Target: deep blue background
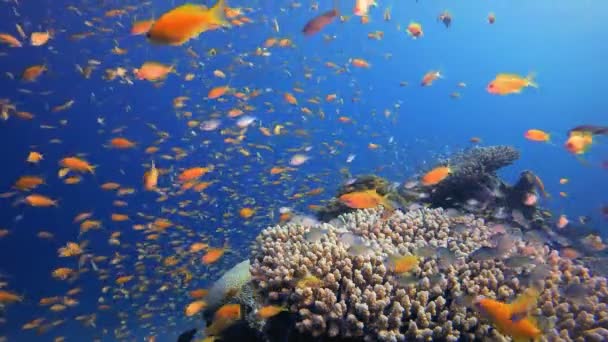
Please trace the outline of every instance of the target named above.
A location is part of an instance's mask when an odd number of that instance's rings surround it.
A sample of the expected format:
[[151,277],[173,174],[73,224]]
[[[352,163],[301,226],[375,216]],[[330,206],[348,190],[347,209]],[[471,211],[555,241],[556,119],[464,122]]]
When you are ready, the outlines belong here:
[[[157,16],[182,2],[154,1],[147,7],[132,1],[86,1],[65,3],[23,0],[13,13],[13,3],[0,3],[0,31],[16,35],[15,23],[27,31],[54,29],[56,35],[45,47],[0,48],[2,73],[12,73],[16,78],[0,77],[1,97],[36,115],[32,122],[13,118],[0,124],[1,191],[8,191],[21,174],[43,175],[48,183],[36,191],[60,200],[59,208],[30,208],[14,204],[15,198],[0,201],[0,226],[12,232],[0,241],[0,272],[8,276],[9,290],[25,295],[25,301],[7,308],[7,323],[0,326],[0,336],[7,335],[11,341],[48,340],[61,335],[89,339],[93,336],[114,340],[113,330],[121,326],[118,312],[128,313],[124,330],[140,339],[154,331],[167,338],[199,322],[183,318],[183,307],[189,300],[185,291],[204,286],[247,255],[248,244],[262,228],[277,221],[279,206],[289,206],[306,213],[306,206],[331,197],[342,177],[338,170],[347,166],[352,174],[375,172],[400,182],[433,165],[437,159],[469,146],[469,137],[481,137],[483,145],[507,144],[519,148],[523,158],[502,173],[511,182],[526,168],[540,175],[552,197],[544,205],[572,218],[590,214],[594,228],[607,231],[598,209],[607,202],[607,171],[599,166],[608,156],[606,141],[599,138],[585,158],[590,166],[583,165],[562,147],[568,129],[580,124],[608,124],[608,109],[605,102],[608,48],[604,42],[608,29],[603,17],[608,5],[599,1],[384,1],[370,11],[371,23],[362,26],[356,16],[344,23],[334,22],[315,37],[303,37],[299,32],[306,21],[317,14],[306,1],[297,9],[287,2],[230,2],[231,6],[251,7],[252,25],[206,33],[182,47],[151,47],[143,37],[129,37],[131,22]],[[98,313],[97,329],[83,328],[73,317],[94,312],[101,287],[112,286],[118,275],[135,274],[136,242],[144,242],[142,233],[131,230],[131,224],[150,222],[136,213],[169,218],[185,227],[159,239],[163,258],[189,246],[197,233],[216,247],[227,241],[233,250],[211,269],[192,259],[195,281],[188,287],[156,293],[162,285],[173,282],[159,263],[146,259],[146,277],[132,282],[126,290],[149,281],[149,289],[139,298],[114,300],[105,295],[113,310]],[[204,120],[219,112],[223,127],[236,128],[224,113],[240,104],[232,95],[224,102],[205,100],[209,88],[229,83],[235,90],[262,89],[264,94],[247,102],[264,127],[290,123],[288,135],[265,137],[254,127],[247,132],[244,147],[253,153],[247,158],[224,142],[221,133],[191,130],[172,107],[173,97],[189,96],[185,110],[193,111],[193,119]],[[156,194],[141,192],[141,177],[151,158],[142,151],[158,139],[148,122],[171,135],[154,158],[159,168],[171,169],[170,176],[187,167],[215,164],[216,170],[203,178],[217,182],[208,189],[205,201],[185,208],[199,211],[201,218],[161,214],[161,208],[176,208],[179,201],[200,199],[194,192],[172,197],[166,203],[155,203]],[[100,263],[110,276],[105,282],[89,272],[71,285],[51,279],[51,271],[59,266],[77,267],[75,259],[57,259],[57,249],[67,241],[90,240],[89,253],[113,257],[116,252],[129,257],[118,267]],[[178,74],[171,74],[161,87],[136,79],[134,86],[102,80],[105,69],[121,66],[131,70],[149,60],[175,65]],[[487,84],[499,73],[537,74],[538,89],[525,89],[521,95],[493,96],[484,91]],[[60,158],[80,153],[98,167],[95,175],[84,175],[81,185],[65,185],[56,177]],[[57,314],[37,305],[40,297],[60,295],[74,287],[83,287],[79,306]],[[312,147],[309,161],[276,186],[269,183],[281,177],[268,175],[272,165],[287,165],[296,148]],[[128,208],[112,208],[113,192],[101,192],[99,185],[110,180],[139,190],[126,198]],[[20,327],[37,316],[68,321],[41,337]],[[79,237],[74,215],[93,210],[95,218],[104,221],[104,228]],[[269,37],[292,38],[295,48],[270,48],[271,57],[256,56],[254,52]],[[45,63],[49,69],[35,84],[18,80],[24,67]],[[104,147],[110,138],[121,135],[139,143],[134,150],[118,151]],[[552,133],[552,144],[528,142],[522,134],[532,127]],[[414,41],[403,31],[410,21],[421,22],[425,36]],[[180,162],[158,158],[175,146],[185,149],[189,155]],[[422,76],[430,70],[440,70],[443,76],[430,87],[419,87]],[[85,66],[90,58],[103,63],[85,80],[74,67]],[[104,18],[105,11],[130,5],[139,7],[120,18]],[[291,195],[324,186],[325,193],[296,202]],[[447,30],[435,17],[446,8],[453,14],[453,25]],[[25,160],[31,149],[45,154],[40,165],[26,165]],[[247,223],[237,215],[243,206],[256,207],[256,216]],[[368,69],[355,69],[347,62],[352,58],[365,58],[372,66]],[[51,113],[50,108],[73,98],[75,105],[66,112]],[[121,247],[108,246],[107,239],[113,231],[122,231]],[[131,222],[115,223],[109,219],[112,212],[129,213]],[[136,318],[142,311],[154,312],[150,328]],[[35,234],[42,229],[55,233],[53,241],[39,240]],[[288,105],[282,98],[286,91],[298,97],[299,106]],[[382,41],[369,40],[366,33],[377,30],[385,31]],[[96,33],[80,41],[70,41],[70,35],[87,31]],[[340,10],[350,17],[354,4],[342,0]],[[336,93],[343,103],[324,103],[326,94]],[[392,7],[392,22],[383,22],[382,16],[385,7]],[[324,63],[333,62],[348,71],[339,75]],[[117,44],[129,52],[118,57],[109,51]],[[250,147],[247,143],[270,145],[275,153]],[[212,77],[216,68],[228,74],[227,81]],[[354,119],[351,125],[337,122],[341,114]],[[489,12],[496,12],[496,24],[489,25],[486,19]],[[161,177],[161,187],[173,185],[169,175]],[[197,75],[191,83],[182,80],[189,71]],[[271,19],[279,21],[280,33],[273,32]],[[201,55],[198,59],[187,56],[186,47]],[[316,95],[322,100],[320,105],[305,102]],[[309,136],[297,137],[294,130],[305,129]],[[42,123],[60,127],[54,130],[40,129]],[[319,4],[322,11],[331,8],[329,0]],[[379,150],[369,151],[368,143],[380,144]],[[570,184],[558,185],[560,177],[570,178]],[[349,165],[345,160],[351,152],[357,158]],[[456,90],[463,96],[456,100],[448,96]],[[312,109],[314,115],[303,115],[301,107]],[[112,134],[111,129],[126,127],[122,134]],[[210,48],[218,49],[215,57],[206,56]],[[83,24],[87,19],[96,23],[93,29]],[[105,118],[105,127],[96,123],[97,117]],[[336,36],[331,42],[324,41],[323,35]],[[62,144],[49,144],[54,137],[62,140]],[[560,198],[558,191],[568,192],[568,198]],[[99,27],[109,28],[113,32],[98,32]],[[388,108],[393,113],[387,119],[383,113]],[[457,88],[457,82],[466,82],[466,88]],[[239,56],[251,66],[237,63]],[[76,6],[82,15],[66,8]],[[305,93],[294,92],[293,87],[301,87]],[[142,309],[150,301],[154,309]],[[179,265],[190,265],[189,257]],[[176,302],[174,311],[166,304]],[[151,301],[155,294],[163,300]]]

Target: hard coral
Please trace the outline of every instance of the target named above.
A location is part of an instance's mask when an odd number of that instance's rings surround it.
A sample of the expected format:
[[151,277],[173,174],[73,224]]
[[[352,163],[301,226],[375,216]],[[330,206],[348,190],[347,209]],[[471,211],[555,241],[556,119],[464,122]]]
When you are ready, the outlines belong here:
[[[265,302],[288,305],[296,329],[303,335],[321,338],[352,338],[369,341],[440,340],[453,341],[503,337],[486,318],[471,308],[463,298],[481,295],[503,301],[510,301],[532,283],[541,289],[538,306],[532,313],[555,323],[543,325],[544,337],[553,340],[573,340],[596,339],[602,336],[608,326],[608,289],[605,278],[591,277],[586,268],[561,257],[547,246],[533,250],[532,259],[547,260],[549,273],[540,279],[531,276],[535,268],[533,264],[510,269],[502,258],[479,260],[472,258],[472,252],[490,244],[492,232],[483,221],[470,215],[450,217],[441,209],[422,209],[405,213],[397,211],[386,221],[380,211],[364,210],[343,215],[337,220],[319,227],[307,227],[291,224],[267,228],[256,238],[251,267],[253,285]],[[405,282],[387,268],[385,261],[388,255],[398,254],[403,255],[414,254],[427,247],[447,249],[455,259],[448,263],[442,262],[439,253],[423,256],[410,275],[412,280]],[[584,302],[576,301],[562,294],[564,286],[582,283],[589,287],[589,295]],[[354,235],[369,249],[364,253],[353,253],[344,234]],[[529,249],[525,241],[517,240],[506,255],[518,255]],[[311,241],[306,234],[315,229],[325,231],[322,237]],[[319,281],[301,283],[312,276]]]

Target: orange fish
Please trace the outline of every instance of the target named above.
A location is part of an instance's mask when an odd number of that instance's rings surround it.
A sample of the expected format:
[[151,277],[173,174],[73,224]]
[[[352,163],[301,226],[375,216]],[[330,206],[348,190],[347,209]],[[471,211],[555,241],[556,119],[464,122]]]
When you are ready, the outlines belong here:
[[21,76],[21,79],[27,82],[33,82],[37,80],[47,69],[45,65],[34,65],[29,67],[24,70]]
[[119,183],[112,182],[108,182],[106,183],[105,183],[100,186],[102,190],[115,190],[121,187]]
[[14,186],[17,189],[23,191],[27,191],[32,190],[39,186],[40,185],[45,184],[44,180],[40,177],[36,176],[21,176],[16,182]]
[[0,33],[0,43],[4,43],[9,45],[9,46],[14,48],[17,47],[22,47],[22,44],[18,39],[13,36],[9,34],[4,33]]
[[253,216],[255,212],[255,210],[251,208],[246,207],[239,210],[239,215],[243,218],[247,219]]
[[178,177],[179,182],[186,182],[198,179],[207,173],[213,170],[213,166],[209,166],[207,167],[195,167],[184,170]]
[[42,195],[36,194],[32,194],[27,196],[24,198],[24,203],[34,207],[45,207],[58,206],[58,202],[55,200],[53,200],[48,197]]
[[569,152],[578,155],[583,154],[588,151],[593,143],[593,133],[589,132],[571,131],[569,137],[565,143],[564,146]]
[[46,44],[49,40],[51,36],[50,32],[46,31],[44,32],[32,32],[30,36],[30,44],[33,46],[42,46]]
[[240,304],[225,304],[216,311],[214,315],[214,318],[224,318],[239,319],[241,316],[241,308]]
[[406,29],[407,32],[411,37],[416,38],[423,36],[423,32],[421,24],[415,22],[411,22]]
[[538,129],[531,129],[527,131],[526,131],[524,135],[525,138],[532,141],[541,142],[548,142],[550,139],[550,134]]
[[371,65],[366,60],[358,58],[355,58],[351,60],[351,64],[355,67],[362,68],[369,68]]
[[26,161],[30,163],[38,163],[42,160],[44,159],[42,154],[38,152],[33,151],[29,153],[27,158]]
[[113,213],[115,214],[111,214],[111,220],[117,222],[121,222],[129,220],[129,216],[124,214],[119,214]]
[[221,97],[230,89],[229,86],[219,86],[211,89],[208,93],[207,97],[210,99],[216,99]]
[[213,336],[217,335],[230,326],[236,321],[241,319],[241,308],[240,304],[226,304],[221,307],[215,312],[212,324],[208,326],[206,330],[206,334]]
[[118,277],[115,281],[117,285],[122,285],[130,281],[133,277],[134,276],[120,276],[122,277]]
[[196,289],[189,292],[190,296],[195,299],[200,299],[207,296],[208,292],[208,290],[206,289]]
[[297,105],[298,103],[298,102],[294,95],[288,92],[287,91],[284,95],[284,98],[286,102],[292,105]]
[[385,197],[378,194],[375,189],[371,190],[367,190],[348,193],[344,194],[339,197],[339,201],[350,208],[357,209],[364,209],[375,208],[380,205],[382,205],[386,208],[391,210],[392,206]]
[[502,334],[512,337],[516,341],[528,341],[532,339],[537,340],[542,334],[542,332],[528,315],[529,311],[536,305],[538,294],[536,290],[529,289],[516,300],[509,304],[483,297],[478,298],[475,302],[475,305],[483,315],[488,317]]
[[225,17],[225,0],[219,0],[212,8],[208,9],[205,6],[196,4],[185,4],[177,7],[165,13],[155,22],[147,33],[148,38],[152,43],[167,45],[181,45],[185,43],[189,40],[197,37],[204,32],[217,29],[221,27],[229,27],[231,26]]
[[441,75],[439,71],[432,70],[432,71],[427,72],[423,77],[421,82],[421,86],[428,86],[432,85],[433,82],[438,79],[441,78]]
[[201,300],[197,300],[188,304],[185,309],[185,315],[189,317],[193,316],[197,314],[207,307],[207,303],[205,301]]
[[439,183],[449,176],[452,171],[449,166],[441,166],[433,169],[428,172],[422,177],[421,182],[423,185],[428,186],[435,185]]
[[517,94],[521,93],[522,89],[527,87],[531,87],[538,88],[538,85],[534,81],[532,74],[525,77],[520,76],[515,74],[498,74],[496,78],[489,83],[486,89],[490,94],[499,95]]
[[210,248],[208,249],[206,254],[202,256],[201,261],[206,265],[212,264],[218,261],[225,253],[228,249],[226,245],[222,248]]
[[154,161],[152,161],[152,164],[150,169],[144,173],[143,180],[144,185],[144,189],[147,191],[152,191],[156,189],[157,188],[159,173],[158,169],[156,169]]
[[152,82],[156,82],[164,80],[168,75],[170,73],[175,71],[173,65],[166,65],[161,63],[149,61],[144,63],[140,68],[133,69],[133,72],[136,77],[141,80],[146,80]]
[[150,29],[154,23],[154,20],[145,20],[141,21],[137,21],[133,23],[130,31],[131,35],[142,35],[147,33]]
[[126,149],[135,147],[136,145],[135,143],[125,138],[119,137],[115,137],[117,138],[112,138],[110,141],[110,145],[115,148],[120,149]]
[[10,292],[2,290],[0,290],[0,303],[2,304],[6,304],[18,302],[20,302],[24,299],[22,297]]
[[257,312],[257,316],[262,319],[267,319],[275,316],[280,313],[284,311],[287,311],[287,307],[283,306],[272,305],[268,305],[260,308]]
[[390,255],[385,263],[388,269],[397,274],[401,274],[409,272],[417,266],[419,261],[417,256],[410,255],[408,256]]
[[94,167],[89,164],[86,160],[81,159],[77,157],[67,157],[60,160],[59,165],[64,168],[67,168],[72,171],[86,173],[84,172],[94,173]]

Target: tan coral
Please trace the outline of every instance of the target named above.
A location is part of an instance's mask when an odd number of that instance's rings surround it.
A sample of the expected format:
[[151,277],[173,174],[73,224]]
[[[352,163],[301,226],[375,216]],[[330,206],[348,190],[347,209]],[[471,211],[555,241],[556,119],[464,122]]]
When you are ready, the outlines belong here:
[[[361,337],[369,341],[444,340],[449,341],[483,339],[507,340],[483,317],[460,300],[465,297],[482,295],[508,302],[528,287],[526,279],[535,267],[524,267],[516,274],[500,260],[475,261],[469,257],[474,251],[489,244],[493,233],[482,220],[469,215],[450,217],[442,209],[421,209],[406,213],[396,212],[387,220],[381,211],[365,210],[345,214],[330,224],[321,224],[326,233],[319,241],[308,242],[305,235],[311,228],[288,223],[284,225],[267,228],[256,239],[251,266],[252,279],[261,296],[272,302],[288,304],[291,312],[297,314],[296,327],[301,333],[319,336]],[[599,328],[608,329],[608,289],[605,278],[591,277],[587,269],[572,260],[561,258],[558,253],[546,247],[533,249],[532,257],[548,261],[549,276],[538,281],[542,287],[538,306],[533,312],[553,322],[545,331],[544,340],[574,340],[595,339],[605,332]],[[413,272],[418,281],[404,285],[383,264],[388,254],[414,254],[417,249],[425,246],[448,248],[457,258],[442,269],[437,255],[423,258]],[[593,289],[585,305],[579,305],[562,296],[561,289],[568,284],[586,284]],[[339,235],[347,232],[356,234],[373,248],[365,255],[352,256]],[[297,288],[298,280],[311,275],[320,280],[320,285],[309,288]],[[509,253],[517,255],[530,248],[525,241],[517,241]],[[440,280],[430,280],[439,273],[444,273]],[[465,229],[455,229],[459,225],[464,225]]]

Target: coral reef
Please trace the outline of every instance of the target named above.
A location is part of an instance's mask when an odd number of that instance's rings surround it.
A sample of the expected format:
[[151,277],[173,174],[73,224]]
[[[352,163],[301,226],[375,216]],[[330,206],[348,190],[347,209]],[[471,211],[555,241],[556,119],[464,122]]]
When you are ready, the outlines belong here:
[[[387,219],[381,210],[361,210],[343,215],[329,224],[324,223],[317,227],[306,227],[290,223],[265,229],[256,239],[251,262],[252,283],[264,302],[288,306],[292,317],[291,323],[299,334],[320,339],[345,338],[370,341],[439,340],[449,341],[504,338],[485,317],[472,308],[465,299],[482,295],[502,301],[510,301],[532,284],[540,289],[540,299],[532,314],[539,317],[545,340],[558,341],[602,340],[608,328],[608,286],[605,278],[592,276],[583,265],[560,256],[541,241],[527,242],[516,234],[503,255],[478,258],[480,248],[493,246],[497,230],[472,215],[460,216],[447,215],[442,209],[421,209],[404,213],[397,211]],[[418,265],[407,276],[398,276],[391,271],[386,262],[387,255],[406,255],[415,254],[420,257]],[[578,284],[584,284],[584,296],[564,290]],[[511,157],[484,164],[489,168],[504,165]],[[528,257],[523,264],[511,262],[522,255]]]

